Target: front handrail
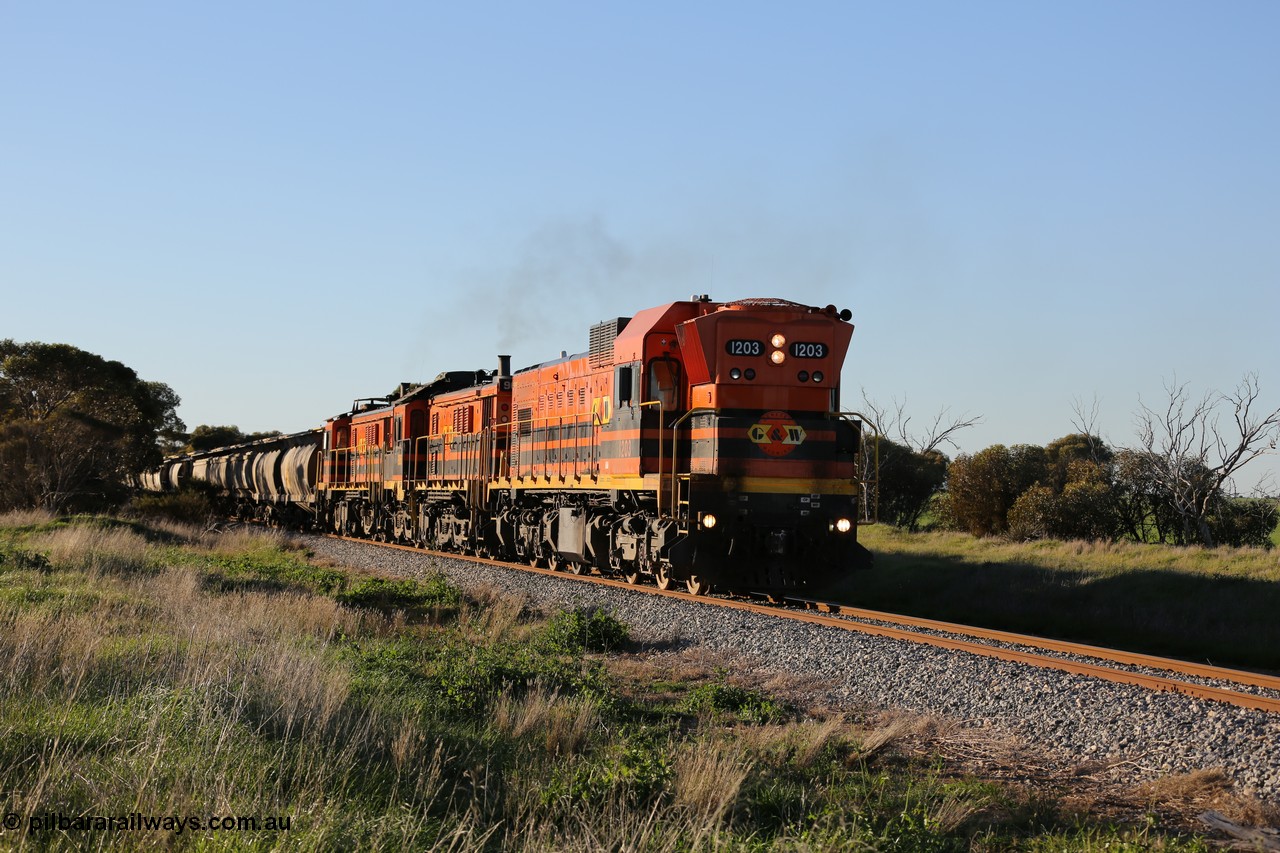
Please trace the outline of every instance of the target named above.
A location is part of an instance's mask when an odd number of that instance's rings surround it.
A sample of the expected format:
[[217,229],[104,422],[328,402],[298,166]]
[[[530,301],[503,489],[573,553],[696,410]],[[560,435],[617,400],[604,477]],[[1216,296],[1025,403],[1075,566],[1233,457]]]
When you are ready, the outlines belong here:
[[[702,414],[714,414],[717,410],[713,408],[699,407],[687,411],[671,424],[673,452],[672,459],[672,507],[678,507],[678,480],[675,476],[675,472],[678,465],[677,455],[678,447],[678,427],[692,416]],[[661,499],[659,495],[659,503]]]
[[[879,444],[881,437],[881,432],[875,421],[858,412],[828,412],[828,417],[834,417],[858,426],[859,437],[858,459],[854,460],[859,473],[858,483],[863,495],[861,503],[863,509],[858,524],[878,524],[879,482],[880,475],[879,462]],[[862,425],[870,426],[874,436],[872,452],[872,477],[868,478],[862,464]],[[867,494],[872,494],[872,500],[867,500]],[[872,513],[867,514],[868,503]]]

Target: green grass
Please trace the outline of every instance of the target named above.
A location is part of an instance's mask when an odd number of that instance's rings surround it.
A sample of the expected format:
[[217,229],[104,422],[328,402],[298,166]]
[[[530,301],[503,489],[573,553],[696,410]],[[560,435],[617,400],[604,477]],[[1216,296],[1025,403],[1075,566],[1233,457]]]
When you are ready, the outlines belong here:
[[808,713],[722,670],[664,669],[633,644],[618,614],[582,610],[543,615],[503,598],[470,599],[440,576],[396,580],[315,565],[278,535],[239,532],[220,536],[170,525],[0,520],[0,734],[0,785],[7,811],[25,815],[237,815],[289,819],[287,832],[3,833],[0,846],[34,849],[218,849],[765,850],[841,850],[1094,849],[1138,842],[1173,850],[1203,850],[1201,841],[1151,823],[1099,821],[1035,794],[957,772],[918,747],[898,750],[903,727]]
[[838,600],[875,609],[1231,665],[1280,670],[1280,622],[1273,617],[1280,609],[1280,552],[1237,548],[1206,549],[1134,544],[1040,541],[1018,543],[957,533],[908,533],[886,525],[861,528],[862,542],[875,553],[875,567],[870,571],[854,573],[819,594]]

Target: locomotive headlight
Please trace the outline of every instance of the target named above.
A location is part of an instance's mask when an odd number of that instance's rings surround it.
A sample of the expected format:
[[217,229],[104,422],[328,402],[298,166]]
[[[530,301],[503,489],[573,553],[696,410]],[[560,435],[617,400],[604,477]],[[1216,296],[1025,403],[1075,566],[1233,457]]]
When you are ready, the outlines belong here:
[[786,337],[779,333],[775,333],[771,339],[771,343],[774,348],[781,349],[786,343]]
[[710,513],[704,513],[701,518],[701,523],[704,528],[711,529],[715,527],[717,523],[717,519],[715,515]]
[[834,525],[835,530],[840,533],[848,533],[852,527],[851,521],[847,518],[841,518],[837,519]]
[[775,364],[782,364],[785,360],[785,353],[781,350],[776,350],[771,353],[771,361]]

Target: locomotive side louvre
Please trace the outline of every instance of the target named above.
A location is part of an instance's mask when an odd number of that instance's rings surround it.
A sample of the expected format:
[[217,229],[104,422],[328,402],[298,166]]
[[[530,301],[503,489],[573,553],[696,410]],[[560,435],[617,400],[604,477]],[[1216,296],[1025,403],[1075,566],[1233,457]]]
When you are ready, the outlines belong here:
[[511,406],[516,416],[510,428],[510,453],[497,478],[496,488],[544,488],[587,483],[597,484],[601,473],[601,432],[617,413],[612,399],[613,376],[611,363],[593,365],[588,354],[577,354],[520,370],[512,378]]

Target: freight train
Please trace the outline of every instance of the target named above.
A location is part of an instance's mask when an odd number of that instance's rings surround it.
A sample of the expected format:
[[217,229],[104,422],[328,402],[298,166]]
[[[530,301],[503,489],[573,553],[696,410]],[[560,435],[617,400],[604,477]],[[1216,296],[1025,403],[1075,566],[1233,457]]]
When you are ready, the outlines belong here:
[[716,588],[744,591],[793,590],[870,563],[871,554],[857,541],[858,523],[872,519],[863,469],[863,420],[840,409],[840,374],[853,331],[850,312],[770,298],[717,303],[704,294],[591,326],[587,351],[511,371],[510,356],[498,356],[497,370],[445,371],[426,384],[403,384],[391,395],[360,400],[316,429],[172,459],[142,478],[146,489],[175,489],[190,481],[204,482],[232,502],[238,516],[289,526],[537,564],[575,573],[594,571],[635,583],[648,578],[664,589],[680,583],[694,595]]

